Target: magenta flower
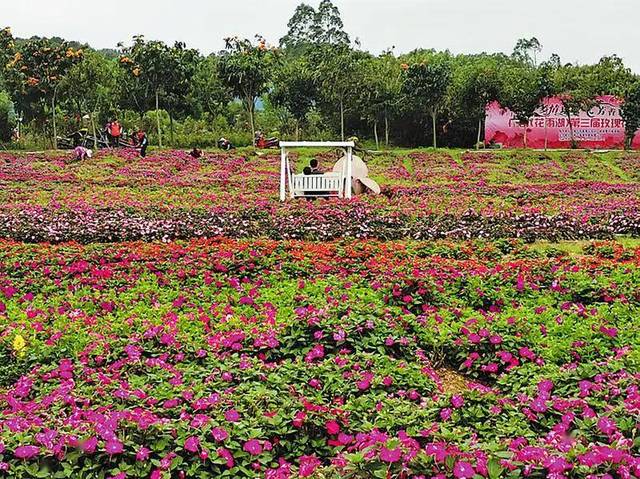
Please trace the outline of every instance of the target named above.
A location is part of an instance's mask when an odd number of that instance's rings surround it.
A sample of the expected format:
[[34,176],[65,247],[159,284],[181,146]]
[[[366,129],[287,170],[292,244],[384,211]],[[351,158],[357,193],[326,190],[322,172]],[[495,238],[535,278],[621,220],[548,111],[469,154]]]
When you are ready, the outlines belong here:
[[616,423],[608,417],[603,417],[598,419],[597,425],[598,429],[605,435],[610,435],[616,432],[617,428]]
[[233,468],[234,466],[234,461],[233,456],[230,451],[224,448],[220,448],[217,450],[217,454],[222,458],[226,460],[226,464],[228,468]]
[[312,475],[321,463],[319,459],[315,456],[300,456],[299,461],[299,477],[308,477]]
[[97,445],[98,441],[96,437],[90,437],[81,443],[80,448],[83,452],[87,454],[91,454],[95,452]]
[[260,455],[262,452],[262,447],[259,441],[255,439],[250,439],[244,443],[243,448],[244,451],[247,452],[252,455]]
[[340,426],[335,420],[331,420],[326,422],[325,426],[328,434],[333,435],[337,435],[340,431]]
[[199,439],[195,436],[190,436],[185,440],[184,449],[190,452],[196,453],[199,449],[200,443]]
[[14,450],[14,456],[19,459],[28,460],[33,458],[38,455],[40,451],[37,446],[30,445],[20,446]]
[[451,398],[451,403],[453,407],[457,409],[458,408],[462,407],[464,404],[464,400],[462,396],[460,395],[453,395]]
[[400,460],[402,453],[399,447],[391,450],[384,446],[383,446],[380,452],[380,459],[384,462],[394,463]]
[[440,411],[440,417],[442,421],[447,421],[452,415],[452,410],[449,408],[445,408]]
[[136,460],[139,461],[146,461],[150,457],[150,453],[151,451],[147,448],[143,446],[142,445],[136,454]]
[[112,455],[119,454],[123,452],[124,448],[122,443],[116,439],[108,440],[105,444],[105,450],[108,454]]
[[455,465],[453,472],[456,479],[470,479],[475,475],[475,471],[471,464],[467,462],[463,461],[458,461]]
[[240,415],[237,410],[232,409],[225,412],[225,419],[230,422],[235,422],[239,421],[240,417]]
[[215,427],[211,430],[212,437],[213,437],[216,441],[221,442],[227,439],[228,438],[228,434],[226,430],[221,428]]

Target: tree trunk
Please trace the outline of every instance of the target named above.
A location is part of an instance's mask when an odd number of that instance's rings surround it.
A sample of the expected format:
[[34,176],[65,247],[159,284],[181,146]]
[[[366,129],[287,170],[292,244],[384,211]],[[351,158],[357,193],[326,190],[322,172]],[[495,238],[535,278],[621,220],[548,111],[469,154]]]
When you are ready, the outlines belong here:
[[162,140],[160,123],[159,112],[159,93],[157,89],[155,92],[155,109],[156,113],[157,127],[158,143],[160,148],[162,148]]
[[431,110],[432,123],[433,143],[433,148],[436,149],[437,147],[437,141],[436,120],[436,114],[435,110]]
[[479,147],[481,139],[482,123],[482,117],[479,118],[477,135],[476,150],[480,149],[479,148]]
[[389,145],[389,125],[387,112],[386,107],[384,112],[385,132],[385,146],[388,147]]
[[249,118],[250,126],[252,133],[252,142],[256,143],[255,142],[256,129],[255,128],[254,110],[255,104],[255,100],[252,96],[252,98],[248,98],[245,100],[248,114]]
[[374,135],[376,146],[376,150],[379,150],[379,145],[378,128],[378,124],[377,120],[375,121],[374,122]]
[[171,114],[169,114],[170,122],[170,137],[171,147],[175,147],[174,134],[174,125],[173,118]]
[[52,116],[53,138],[53,142],[54,150],[58,150],[57,136],[56,115],[56,110],[55,103],[56,91],[54,87],[54,90],[52,98],[52,106],[51,104],[52,112]]
[[299,135],[300,129],[299,120],[296,119],[295,122],[295,135],[296,141],[299,141]]
[[94,150],[98,151],[98,145],[97,134],[94,116],[94,111],[90,111],[90,121],[91,123],[93,140]]
[[341,140],[344,141],[345,139],[345,135],[344,130],[345,132],[344,125],[344,109],[343,102],[344,101],[340,100],[340,107],[341,127]]

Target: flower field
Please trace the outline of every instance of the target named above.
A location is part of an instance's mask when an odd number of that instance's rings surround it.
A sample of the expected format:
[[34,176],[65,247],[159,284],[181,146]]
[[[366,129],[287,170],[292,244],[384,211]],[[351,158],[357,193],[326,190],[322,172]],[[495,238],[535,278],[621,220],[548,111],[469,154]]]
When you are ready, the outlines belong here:
[[1,381],[0,468],[13,477],[458,477],[599,477],[608,472],[624,478],[640,474],[637,431],[640,411],[639,360],[640,251],[612,243],[589,243],[580,254],[567,254],[553,248],[534,249],[515,241],[448,243],[362,241],[325,244],[260,240],[194,240],[190,242],[49,246],[4,242],[0,259]]
[[[385,194],[348,201],[277,202],[277,157],[210,154],[199,162],[180,152],[165,151],[139,161],[126,151],[117,156],[101,154],[91,162],[67,164],[60,156],[0,154],[0,477],[23,478],[314,478],[455,479],[500,478],[640,478],[640,242],[614,236],[639,234],[640,157],[621,153],[397,152],[372,159],[369,165]],[[585,239],[579,242],[528,242],[541,239]]]
[[[372,177],[384,186],[383,196],[359,198],[347,203],[319,201],[280,204],[277,200],[279,156],[275,154],[259,157],[235,153],[212,153],[197,161],[180,151],[166,151],[141,159],[126,151],[115,155],[102,154],[92,162],[67,164],[64,157],[39,154],[29,155],[0,154],[0,237],[32,242],[165,240],[216,237],[327,240],[348,237],[382,239],[454,239],[519,237],[526,240],[547,239],[607,239],[617,234],[640,235],[640,156],[636,153],[609,153],[559,152],[539,153],[513,152],[395,152],[369,160]],[[331,153],[320,158],[325,169],[332,165]]]

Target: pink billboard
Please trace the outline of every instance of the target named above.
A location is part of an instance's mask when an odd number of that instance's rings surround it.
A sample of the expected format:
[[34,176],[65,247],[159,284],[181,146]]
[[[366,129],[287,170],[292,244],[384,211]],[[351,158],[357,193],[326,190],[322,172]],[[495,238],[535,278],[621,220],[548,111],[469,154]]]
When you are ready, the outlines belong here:
[[[580,148],[619,149],[624,148],[624,122],[620,114],[620,100],[613,96],[597,97],[598,104],[591,109],[571,118],[571,125],[565,114],[562,104],[558,98],[553,97],[545,99],[542,106],[538,109],[526,128],[526,140],[528,148],[571,148],[571,126],[573,126],[573,137]],[[486,107],[485,140],[487,144],[492,143],[499,144],[506,148],[524,147],[525,135],[525,127],[520,125],[510,110],[502,108],[496,101]],[[632,147],[640,150],[640,129],[633,138]]]

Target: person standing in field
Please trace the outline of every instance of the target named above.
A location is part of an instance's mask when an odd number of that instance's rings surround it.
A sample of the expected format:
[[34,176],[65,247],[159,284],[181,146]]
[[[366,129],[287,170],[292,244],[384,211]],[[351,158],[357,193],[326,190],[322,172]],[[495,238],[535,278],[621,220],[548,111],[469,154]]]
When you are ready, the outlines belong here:
[[115,118],[107,124],[107,134],[109,139],[109,143],[112,148],[119,146],[120,139],[122,134],[122,127],[118,120]]
[[138,144],[140,148],[140,155],[142,158],[146,157],[146,151],[149,143],[148,138],[146,132],[145,132],[141,130],[135,135],[137,136]]

